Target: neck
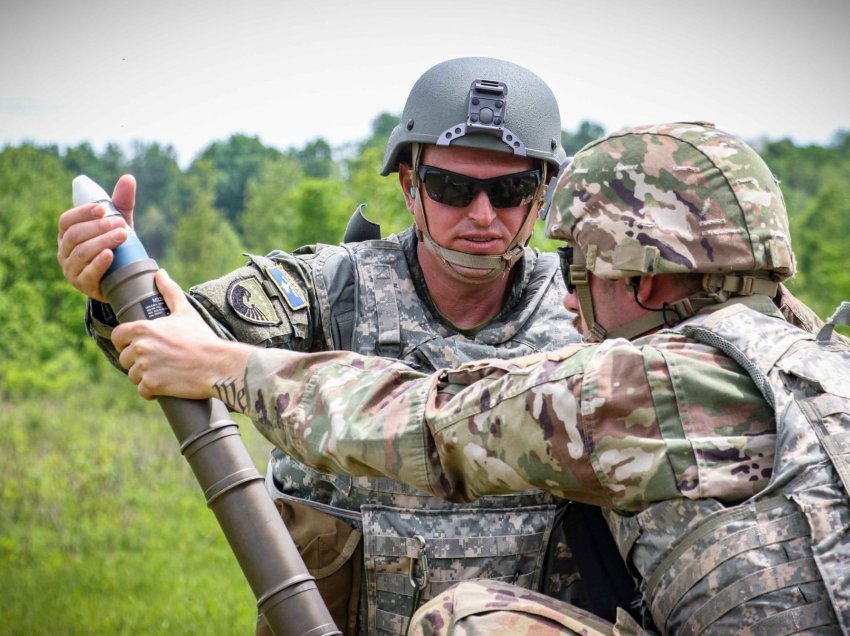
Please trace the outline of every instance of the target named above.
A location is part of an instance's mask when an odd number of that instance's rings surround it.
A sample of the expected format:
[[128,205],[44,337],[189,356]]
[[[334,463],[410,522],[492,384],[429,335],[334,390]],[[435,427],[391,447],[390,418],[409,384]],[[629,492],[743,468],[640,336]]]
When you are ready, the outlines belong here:
[[421,242],[417,246],[418,259],[431,298],[440,314],[459,329],[470,329],[490,320],[498,314],[501,309],[513,278],[513,268],[496,279],[481,283],[465,282],[448,274],[445,270],[448,266]]

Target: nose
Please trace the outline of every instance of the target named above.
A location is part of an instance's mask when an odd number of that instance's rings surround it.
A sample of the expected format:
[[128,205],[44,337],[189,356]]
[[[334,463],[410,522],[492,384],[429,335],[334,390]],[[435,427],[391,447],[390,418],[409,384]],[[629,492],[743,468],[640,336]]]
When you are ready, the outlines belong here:
[[576,294],[573,292],[567,292],[563,299],[563,305],[566,309],[575,313],[579,313],[579,303]]
[[483,227],[489,227],[493,222],[497,216],[495,211],[490,202],[487,193],[482,190],[477,192],[471,203],[469,205],[468,216],[479,225]]

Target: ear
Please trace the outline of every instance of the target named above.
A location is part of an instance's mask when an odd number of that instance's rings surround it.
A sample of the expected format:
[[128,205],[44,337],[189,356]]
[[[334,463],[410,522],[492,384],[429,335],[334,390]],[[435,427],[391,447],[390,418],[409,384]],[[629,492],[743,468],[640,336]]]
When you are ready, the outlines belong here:
[[411,176],[411,169],[409,165],[401,162],[398,167],[399,182],[409,211],[413,212],[415,197],[415,190]]
[[656,299],[655,297],[659,292],[658,276],[652,276],[646,275],[640,277],[637,286],[637,297],[640,303],[647,306],[653,306]]

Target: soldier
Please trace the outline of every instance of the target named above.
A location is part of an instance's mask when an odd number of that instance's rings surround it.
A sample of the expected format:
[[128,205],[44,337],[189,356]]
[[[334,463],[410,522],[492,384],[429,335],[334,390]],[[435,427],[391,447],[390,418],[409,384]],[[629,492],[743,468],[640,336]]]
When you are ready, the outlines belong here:
[[[850,345],[832,333],[833,323],[850,320],[848,303],[816,335],[791,323],[780,311],[781,283],[795,272],[785,208],[777,182],[759,156],[741,141],[706,124],[678,123],[627,129],[586,146],[560,175],[548,209],[547,235],[568,242],[560,251],[570,307],[579,309],[584,332],[601,341],[506,361],[477,361],[426,377],[396,362],[344,353],[308,356],[223,343],[204,355],[205,376],[187,385],[175,353],[152,354],[145,345],[158,342],[127,324],[113,335],[123,364],[145,393],[198,397],[214,396],[217,381],[236,378],[241,398],[230,405],[250,415],[264,435],[280,448],[319,469],[350,474],[385,474],[454,501],[535,488],[603,507],[623,559],[640,582],[646,607],[661,633],[850,633],[850,470],[847,427],[850,422]],[[576,614],[570,606],[499,583],[464,583],[421,608],[411,623],[418,633],[444,633],[471,619],[485,624],[575,627]],[[198,321],[177,288],[162,276],[162,289],[190,336]]]
[[[412,368],[427,372],[486,357],[511,358],[561,346],[580,339],[560,305],[564,293],[557,257],[526,248],[548,179],[564,160],[558,105],[548,85],[528,70],[505,61],[465,57],[435,65],[416,81],[387,147],[382,174],[396,172],[415,226],[398,236],[339,246],[317,246],[253,257],[246,267],[191,289],[188,298],[220,337],[255,345],[301,351],[345,350],[400,359]],[[572,599],[581,591],[564,542],[552,540],[555,559],[544,568],[544,551],[552,533],[557,510],[552,496],[537,492],[489,497],[468,505],[454,505],[389,479],[350,478],[320,473],[274,450],[266,483],[339,625],[351,633],[359,612],[361,633],[401,633],[414,605],[460,579],[490,577]],[[111,249],[122,242],[127,232],[91,205],[69,210],[60,218],[59,260],[69,281],[92,299],[87,317],[88,330],[115,364],[118,359],[109,339],[116,322],[100,291],[99,281],[111,261]],[[131,219],[135,182],[124,176],[115,188],[114,202]],[[429,562],[409,572],[411,550],[415,556],[418,544],[430,552]],[[619,582],[626,595],[633,593],[630,579],[621,573]],[[475,548],[459,550],[462,541],[476,537]],[[360,585],[361,563],[365,564],[365,580]]]

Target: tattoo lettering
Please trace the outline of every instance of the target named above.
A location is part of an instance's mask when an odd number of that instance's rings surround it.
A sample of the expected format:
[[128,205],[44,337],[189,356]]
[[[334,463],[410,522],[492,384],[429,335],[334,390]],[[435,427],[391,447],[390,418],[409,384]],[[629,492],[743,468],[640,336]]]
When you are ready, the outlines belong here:
[[248,403],[247,395],[245,393],[244,387],[239,387],[235,378],[224,378],[214,383],[213,387],[219,400],[220,400],[231,409],[244,413],[247,409]]

